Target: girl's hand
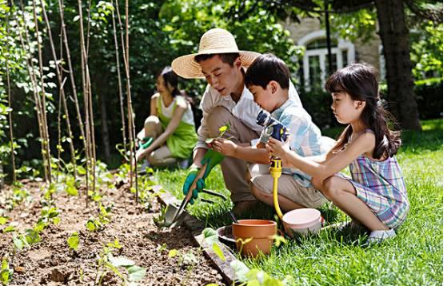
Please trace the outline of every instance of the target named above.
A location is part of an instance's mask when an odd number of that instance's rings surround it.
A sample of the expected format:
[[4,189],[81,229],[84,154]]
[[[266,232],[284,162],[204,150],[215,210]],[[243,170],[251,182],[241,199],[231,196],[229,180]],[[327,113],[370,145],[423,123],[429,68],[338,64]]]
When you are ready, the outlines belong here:
[[229,140],[222,138],[218,138],[214,140],[213,139],[212,145],[211,143],[213,149],[223,155],[228,156],[233,156],[237,147],[237,145],[233,142]]
[[281,158],[281,159],[285,157],[286,153],[290,152],[289,145],[290,139],[289,137],[285,143],[283,143],[273,138],[270,138],[267,145],[266,146],[269,152],[274,156]]

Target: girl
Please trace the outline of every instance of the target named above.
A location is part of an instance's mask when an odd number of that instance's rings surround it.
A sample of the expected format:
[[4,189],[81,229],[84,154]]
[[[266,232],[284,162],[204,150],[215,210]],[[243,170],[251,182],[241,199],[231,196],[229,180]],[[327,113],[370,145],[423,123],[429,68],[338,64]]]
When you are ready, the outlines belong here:
[[136,160],[138,161],[143,158],[147,159],[150,165],[163,167],[174,165],[178,162],[187,160],[190,156],[197,140],[197,136],[195,131],[194,116],[190,105],[184,96],[182,96],[178,88],[178,77],[174,72],[171,67],[165,67],[157,78],[156,87],[158,92],[151,97],[151,109],[150,116],[145,120],[144,129],[139,132],[137,137],[146,143],[142,143],[136,155]]
[[[315,187],[323,192],[326,197],[355,220],[371,230],[369,237],[369,242],[373,242],[396,236],[394,229],[398,228],[406,218],[409,208],[406,189],[400,168],[395,156],[401,142],[398,132],[391,131],[388,127],[384,109],[381,104],[377,79],[371,67],[361,64],[353,64],[334,73],[326,82],[325,87],[331,94],[333,98],[332,110],[339,123],[348,125],[340,136],[336,145],[327,155],[325,161],[317,162],[301,157],[277,140],[270,139],[267,147],[275,156],[279,156],[286,164],[290,164],[313,177],[312,182]],[[350,164],[351,179],[337,173],[343,169]]]

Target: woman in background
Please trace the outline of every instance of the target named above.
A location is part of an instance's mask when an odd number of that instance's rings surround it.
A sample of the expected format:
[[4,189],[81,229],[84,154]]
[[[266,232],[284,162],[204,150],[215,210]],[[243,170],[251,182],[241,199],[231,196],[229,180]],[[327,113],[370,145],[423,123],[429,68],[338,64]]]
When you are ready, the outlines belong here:
[[191,155],[197,139],[195,128],[193,113],[190,104],[178,88],[178,77],[171,68],[172,67],[166,66],[157,78],[156,87],[158,92],[151,97],[150,112],[150,116],[145,120],[144,127],[137,136],[141,142],[140,147],[136,154],[136,160],[145,160],[142,169],[148,165],[161,167],[177,165],[178,162],[183,167],[187,168],[188,159]]

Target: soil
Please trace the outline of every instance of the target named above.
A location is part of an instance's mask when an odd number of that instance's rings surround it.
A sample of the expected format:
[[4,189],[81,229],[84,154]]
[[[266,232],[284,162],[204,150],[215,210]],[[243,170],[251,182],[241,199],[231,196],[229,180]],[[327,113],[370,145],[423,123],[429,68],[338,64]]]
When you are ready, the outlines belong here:
[[[7,224],[0,226],[0,258],[9,253],[10,268],[14,269],[13,278],[9,285],[94,285],[99,271],[97,261],[105,245],[112,242],[117,238],[122,248],[111,251],[114,257],[123,256],[134,261],[137,266],[146,268],[146,274],[143,280],[139,281],[137,285],[206,285],[210,283],[225,285],[219,272],[211,266],[211,261],[206,258],[199,247],[193,240],[191,233],[184,227],[169,229],[158,229],[152,218],[159,215],[161,205],[155,200],[148,212],[140,205],[135,205],[134,196],[128,190],[128,184],[117,190],[107,190],[104,205],[114,204],[111,213],[111,220],[102,231],[92,232],[86,229],[86,222],[92,216],[98,216],[97,204],[91,203],[86,208],[84,198],[68,196],[64,191],[54,194],[54,202],[59,211],[60,223],[56,225],[52,224],[43,230],[41,234],[42,241],[20,251],[13,256],[14,250],[11,233],[3,233],[3,229],[12,223],[18,233],[24,233],[25,229],[34,227],[39,217],[42,207],[40,201],[42,194],[40,188],[46,186],[42,183],[34,182],[24,182],[24,188],[33,196],[33,201],[29,203],[24,202],[3,214],[10,218]],[[122,285],[122,280],[110,270],[102,279],[102,285]],[[77,252],[70,250],[67,242],[68,238],[74,231],[78,232],[80,240]],[[7,187],[0,194],[0,209],[5,210],[5,198],[11,195],[11,188]],[[169,254],[172,249],[177,250],[177,255],[170,258]],[[196,259],[183,259],[193,253]],[[123,273],[127,274],[123,268],[118,268]]]

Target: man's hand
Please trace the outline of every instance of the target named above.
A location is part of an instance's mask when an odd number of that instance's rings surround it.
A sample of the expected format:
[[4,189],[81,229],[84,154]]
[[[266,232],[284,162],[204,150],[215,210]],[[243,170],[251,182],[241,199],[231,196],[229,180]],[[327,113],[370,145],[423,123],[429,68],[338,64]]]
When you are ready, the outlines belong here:
[[[190,190],[191,186],[196,178],[197,175],[200,169],[201,168],[195,167],[197,166],[192,165],[188,170],[187,176],[183,186],[183,194],[186,196]],[[198,195],[198,192],[203,190],[205,186],[204,180],[202,179],[198,179],[196,183],[196,189],[191,190],[192,192],[192,196],[189,203],[193,204],[195,199],[197,199]]]
[[216,151],[226,156],[233,156],[237,147],[237,144],[227,139],[221,138],[217,138],[212,142],[212,146],[214,149]]
[[205,179],[209,174],[212,169],[217,165],[221,163],[225,157],[223,155],[216,151],[212,150],[208,150],[205,155],[201,162],[202,166],[206,164],[207,164],[203,178],[205,181]]

